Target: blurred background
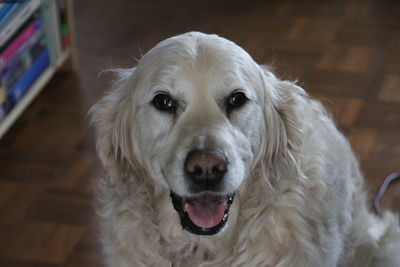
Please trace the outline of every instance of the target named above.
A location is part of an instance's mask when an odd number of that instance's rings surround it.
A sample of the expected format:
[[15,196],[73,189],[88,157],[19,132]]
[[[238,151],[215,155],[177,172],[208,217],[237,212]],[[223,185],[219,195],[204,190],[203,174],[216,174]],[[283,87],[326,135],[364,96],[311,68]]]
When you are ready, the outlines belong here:
[[[400,1],[380,0],[298,1],[294,0],[258,1],[183,1],[89,0],[79,1],[29,0],[16,2],[25,9],[28,2],[32,11],[30,17],[14,19],[14,29],[8,23],[13,20],[4,10],[10,2],[0,1],[1,82],[0,101],[2,109],[0,127],[4,133],[0,140],[0,266],[103,266],[98,237],[99,222],[93,210],[93,190],[96,178],[103,174],[95,152],[93,131],[88,124],[87,110],[109,89],[110,76],[102,71],[111,67],[132,67],[143,54],[160,41],[171,36],[193,30],[218,34],[235,42],[249,52],[257,63],[270,65],[282,79],[296,80],[314,97],[320,99],[333,115],[341,130],[349,139],[360,160],[366,179],[365,189],[373,196],[386,176],[400,169]],[[392,185],[381,201],[384,208],[400,211],[400,184]],[[22,39],[28,35],[37,36],[39,41],[31,42],[27,57],[22,54]],[[42,72],[24,76],[34,63],[41,67]]]

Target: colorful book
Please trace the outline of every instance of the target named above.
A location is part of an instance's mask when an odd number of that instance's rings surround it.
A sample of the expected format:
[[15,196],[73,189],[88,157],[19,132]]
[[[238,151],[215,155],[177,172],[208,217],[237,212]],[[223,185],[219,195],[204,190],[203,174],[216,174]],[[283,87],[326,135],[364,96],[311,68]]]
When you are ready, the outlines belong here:
[[71,41],[70,38],[68,20],[67,15],[66,1],[64,0],[58,0],[57,3],[59,14],[59,18],[60,30],[61,38],[63,46],[64,49],[70,46]]
[[0,122],[6,117],[7,113],[7,112],[3,106],[1,104],[0,107]]
[[7,22],[11,20],[12,18],[18,11],[21,8],[22,4],[23,3],[17,2],[13,2],[11,7],[7,12],[0,20],[0,28],[4,26]]
[[6,98],[6,88],[4,86],[0,86],[0,106],[5,102]]
[[23,45],[27,43],[30,38],[32,38],[32,37],[40,26],[40,21],[41,20],[37,19],[30,23],[32,24],[27,26],[19,36],[9,45],[7,47],[4,51],[0,56],[0,68],[4,66],[19,50]]
[[46,47],[44,40],[43,32],[41,30],[33,37],[24,49],[18,52],[14,59],[8,63],[4,68],[0,75],[1,82],[1,86],[3,86],[7,89],[13,86],[13,85],[19,78],[30,66],[36,59]]
[[7,43],[7,42],[18,30],[32,15],[40,6],[42,0],[28,0],[26,1],[18,2],[20,8],[10,17],[6,20],[2,20],[0,23],[0,47]]
[[2,4],[2,6],[0,10],[0,21],[4,18],[11,9],[15,3],[6,3]]
[[25,94],[34,83],[41,74],[46,70],[50,63],[50,54],[46,48],[41,54],[33,63],[30,67],[20,78],[15,84],[8,92],[8,98],[10,101],[12,106],[15,106],[18,102]]
[[[36,55],[40,53],[34,51],[42,51],[46,45],[41,23],[40,18],[31,21],[27,26],[31,25],[31,23],[36,23],[35,27],[36,27],[35,31],[33,34],[13,55],[0,69],[0,78],[1,86],[7,89],[14,83],[31,64],[33,60],[35,60]],[[18,40],[18,35],[17,37],[15,40]],[[5,49],[2,54],[6,52]]]

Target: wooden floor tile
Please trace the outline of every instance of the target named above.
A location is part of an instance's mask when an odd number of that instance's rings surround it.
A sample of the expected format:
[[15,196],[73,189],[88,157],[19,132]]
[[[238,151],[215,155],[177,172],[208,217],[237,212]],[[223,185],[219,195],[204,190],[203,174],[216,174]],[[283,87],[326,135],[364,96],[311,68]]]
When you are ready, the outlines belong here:
[[400,105],[400,75],[398,74],[386,74],[384,78],[384,82],[382,87],[379,93],[379,100],[386,102],[390,102],[399,103]]
[[35,262],[36,261],[53,264],[59,264],[65,261],[83,234],[83,229],[79,227],[47,223],[38,223],[29,221],[25,221],[20,224],[17,224],[13,226],[11,231],[0,241],[0,253],[1,257]]

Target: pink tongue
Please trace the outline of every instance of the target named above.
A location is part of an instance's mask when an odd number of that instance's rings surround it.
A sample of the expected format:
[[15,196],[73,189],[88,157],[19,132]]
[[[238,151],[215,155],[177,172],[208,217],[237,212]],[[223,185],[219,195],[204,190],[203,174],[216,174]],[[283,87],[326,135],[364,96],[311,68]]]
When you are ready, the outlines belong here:
[[214,227],[221,222],[224,216],[225,211],[227,207],[226,201],[219,199],[218,200],[212,197],[203,196],[189,201],[185,204],[185,208],[192,222],[199,227],[206,228]]

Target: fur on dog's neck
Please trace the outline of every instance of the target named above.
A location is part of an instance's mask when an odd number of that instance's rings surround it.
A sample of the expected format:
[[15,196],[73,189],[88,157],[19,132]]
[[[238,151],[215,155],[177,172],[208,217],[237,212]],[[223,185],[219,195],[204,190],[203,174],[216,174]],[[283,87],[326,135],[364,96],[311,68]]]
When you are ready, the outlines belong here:
[[[296,231],[309,224],[302,213],[302,207],[306,206],[305,199],[297,186],[301,186],[301,181],[295,186],[281,188],[281,192],[269,192],[266,182],[268,173],[264,171],[265,167],[257,166],[258,172],[251,175],[251,179],[247,180],[242,185],[232,206],[228,223],[224,230],[214,236],[199,236],[191,234],[182,229],[178,216],[171,203],[168,190],[151,179],[144,177],[130,176],[128,172],[126,177],[118,181],[113,185],[107,184],[101,189],[102,215],[111,218],[120,218],[118,222],[107,222],[113,225],[106,225],[104,229],[118,228],[117,235],[110,237],[123,244],[125,240],[130,240],[122,250],[134,256],[142,258],[144,262],[151,264],[170,262],[170,258],[174,260],[173,264],[180,266],[189,266],[205,260],[216,265],[223,265],[235,260],[235,264],[240,263],[241,255],[246,255],[246,262],[251,258],[254,265],[265,264],[265,258],[269,260],[271,265],[285,257],[284,248],[291,242],[298,242],[300,248],[303,241],[308,246],[312,245],[309,241],[296,238]],[[144,251],[142,247],[154,247],[154,255],[148,255],[149,251]],[[290,236],[280,226],[291,227]],[[258,247],[258,251],[251,252],[245,249],[249,247]],[[286,218],[287,214],[298,215],[298,218]],[[115,202],[107,200],[118,196],[119,201]],[[231,259],[232,251],[237,255],[235,259]],[[296,262],[296,258],[287,258],[288,261]],[[118,216],[112,215],[106,213],[118,213]],[[284,212],[290,208],[291,212]],[[267,242],[271,239],[275,242]],[[264,255],[261,259],[258,255]],[[248,256],[252,253],[253,257]],[[292,253],[287,255],[296,255]]]

